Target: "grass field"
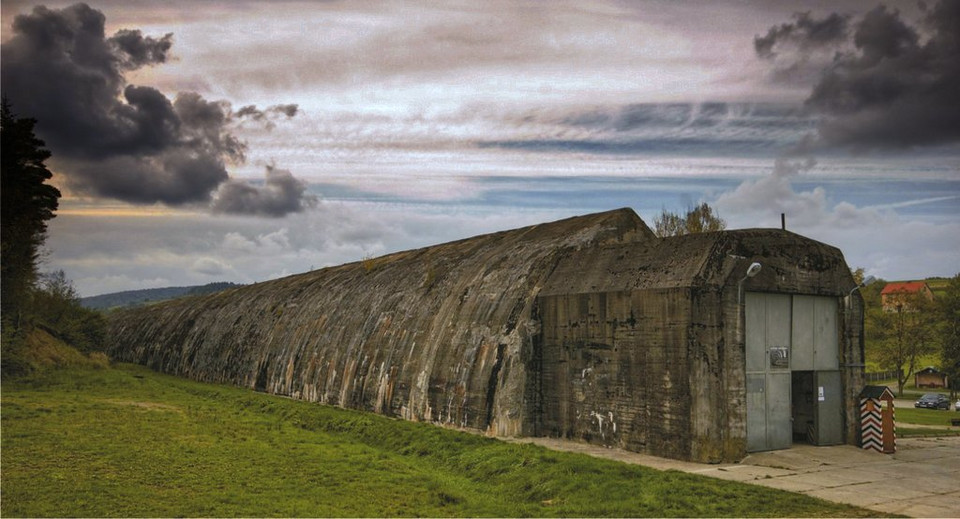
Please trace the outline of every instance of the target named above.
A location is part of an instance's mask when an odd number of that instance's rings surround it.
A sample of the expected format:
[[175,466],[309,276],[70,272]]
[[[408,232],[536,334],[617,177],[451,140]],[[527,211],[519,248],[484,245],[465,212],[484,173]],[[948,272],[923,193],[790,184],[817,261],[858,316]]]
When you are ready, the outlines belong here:
[[[960,413],[953,411],[897,407],[895,411],[897,426],[896,430],[899,437],[938,436],[960,436],[960,428],[952,427],[950,420],[960,418]],[[917,424],[924,427],[915,427]]]
[[45,371],[25,378],[2,380],[2,496],[0,516],[15,516],[869,516],[874,512],[771,489],[670,471],[665,472],[526,445],[509,444],[476,435],[250,392],[239,388],[201,384],[152,372],[140,367],[122,365],[108,369],[75,368]]
[[950,427],[950,420],[960,418],[960,413],[953,411],[936,410],[930,409],[907,408],[897,407],[895,410],[896,419],[898,423],[906,423],[924,425]]

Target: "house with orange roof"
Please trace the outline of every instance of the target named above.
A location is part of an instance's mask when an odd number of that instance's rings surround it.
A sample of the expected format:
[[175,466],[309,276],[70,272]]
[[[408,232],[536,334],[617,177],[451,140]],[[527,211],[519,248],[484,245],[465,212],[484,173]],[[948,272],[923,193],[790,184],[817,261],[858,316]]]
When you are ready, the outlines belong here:
[[885,312],[894,312],[900,310],[909,311],[909,299],[916,297],[922,297],[928,300],[933,300],[933,292],[925,282],[921,281],[909,281],[907,282],[891,282],[886,285],[881,292],[882,307]]

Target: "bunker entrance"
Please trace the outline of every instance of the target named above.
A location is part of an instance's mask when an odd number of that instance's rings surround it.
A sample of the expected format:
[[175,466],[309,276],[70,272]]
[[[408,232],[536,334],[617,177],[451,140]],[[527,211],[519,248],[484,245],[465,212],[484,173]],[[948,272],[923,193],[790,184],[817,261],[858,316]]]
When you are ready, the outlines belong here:
[[839,359],[837,299],[827,297],[747,292],[745,304],[745,326],[747,414],[747,451],[753,452],[788,448],[796,441],[820,445],[842,444],[842,392]]

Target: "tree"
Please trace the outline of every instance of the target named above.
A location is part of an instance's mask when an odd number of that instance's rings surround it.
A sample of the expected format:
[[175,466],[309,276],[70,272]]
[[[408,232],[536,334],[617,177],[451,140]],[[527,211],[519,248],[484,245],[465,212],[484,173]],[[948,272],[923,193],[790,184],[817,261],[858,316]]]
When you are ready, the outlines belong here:
[[864,282],[865,276],[865,269],[862,267],[858,267],[850,272],[855,282],[858,286]]
[[704,232],[720,231],[726,229],[726,222],[705,202],[688,210],[685,215],[669,212],[665,208],[654,220],[655,234],[659,237],[679,236],[689,234]]
[[47,221],[54,217],[60,195],[59,189],[45,183],[53,176],[43,163],[52,155],[44,147],[44,142],[36,138],[33,130],[36,123],[34,119],[16,117],[5,97],[0,112],[0,164],[0,222],[0,312],[5,325],[18,329],[20,325],[20,318],[37,278],[37,265],[40,252],[46,237]]
[[948,375],[952,398],[956,397],[956,393],[960,390],[960,272],[949,281],[945,291],[937,296],[937,305],[941,324],[939,332],[941,347],[941,369]]
[[919,357],[934,352],[939,341],[938,330],[938,314],[935,304],[921,294],[917,293],[904,296],[899,304],[891,311],[885,311],[878,305],[868,309],[866,333],[872,349],[882,368],[898,371],[898,394],[902,396],[904,386],[916,369]]
[[66,318],[74,306],[79,306],[79,297],[75,289],[63,270],[59,270],[51,273],[40,274],[36,289],[31,302],[31,313],[49,324],[59,323]]
[[83,352],[87,352],[102,349],[105,337],[106,321],[100,312],[83,307],[75,288],[62,270],[53,272],[40,275],[39,282],[33,294],[30,315],[37,323],[59,338]]

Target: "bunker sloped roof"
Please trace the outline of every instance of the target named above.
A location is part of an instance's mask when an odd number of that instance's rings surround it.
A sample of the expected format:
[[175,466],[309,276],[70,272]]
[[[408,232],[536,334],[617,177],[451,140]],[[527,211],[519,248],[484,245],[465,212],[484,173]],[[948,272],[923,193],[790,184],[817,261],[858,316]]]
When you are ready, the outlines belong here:
[[174,301],[114,314],[110,319],[113,359],[146,364],[162,371],[207,381],[226,382],[272,392],[414,419],[447,422],[508,434],[519,434],[523,379],[522,358],[534,324],[527,322],[537,294],[558,262],[576,250],[605,244],[654,239],[652,232],[632,210],[622,209],[501,232],[324,269],[205,296]]
[[470,238],[320,270],[199,297],[184,299],[112,314],[110,356],[117,360],[145,364],[158,370],[200,380],[235,384],[273,393],[418,420],[426,420],[488,430],[498,435],[520,435],[531,421],[526,415],[527,369],[539,325],[532,317],[537,295],[736,284],[751,261],[760,260],[765,265],[757,279],[785,292],[797,287],[831,296],[854,286],[839,250],[782,230],[744,230],[658,239],[632,210],[620,209]]
[[545,295],[703,286],[722,286],[739,281],[752,261],[760,261],[763,267],[758,277],[786,292],[791,292],[803,285],[808,292],[812,283],[818,295],[840,295],[855,286],[839,249],[790,232],[776,229],[750,229],[704,233],[619,244],[612,244],[579,251],[563,258],[540,294]]

